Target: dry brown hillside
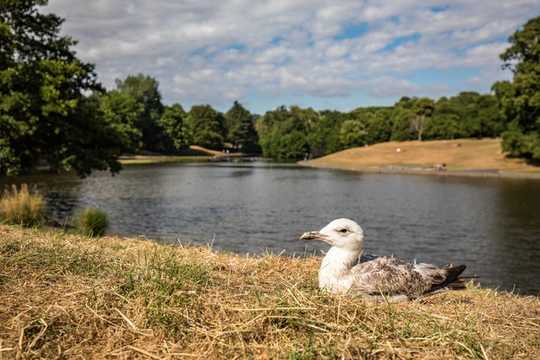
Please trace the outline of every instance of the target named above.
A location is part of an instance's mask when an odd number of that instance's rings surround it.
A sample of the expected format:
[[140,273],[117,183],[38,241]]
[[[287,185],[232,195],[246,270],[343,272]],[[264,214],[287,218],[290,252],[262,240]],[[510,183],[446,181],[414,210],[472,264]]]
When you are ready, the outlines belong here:
[[540,174],[540,167],[529,165],[524,161],[519,159],[509,159],[502,153],[500,139],[460,139],[456,140],[390,142],[377,144],[370,146],[353,148],[309,161],[301,162],[302,165],[317,167],[334,168],[357,170],[380,170],[389,169],[411,171],[424,171],[445,164],[446,171],[473,172],[500,172],[523,173],[529,174],[534,173]]

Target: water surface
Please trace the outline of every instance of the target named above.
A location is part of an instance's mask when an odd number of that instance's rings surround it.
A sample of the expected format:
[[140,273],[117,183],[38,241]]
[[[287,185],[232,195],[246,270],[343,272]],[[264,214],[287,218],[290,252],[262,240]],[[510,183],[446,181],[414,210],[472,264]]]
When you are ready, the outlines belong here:
[[326,244],[306,243],[296,240],[303,231],[319,229],[334,218],[347,217],[361,223],[366,235],[365,246],[369,252],[382,255],[393,255],[425,262],[467,264],[469,274],[478,274],[483,285],[528,293],[540,293],[540,181],[536,180],[372,174],[302,168],[296,166],[265,163],[235,164],[205,164],[173,164],[127,167],[118,176],[112,177],[107,173],[100,173],[83,180],[69,176],[35,176],[15,180],[37,184],[47,197],[51,214],[58,219],[64,219],[78,208],[92,206],[104,209],[110,216],[112,232],[127,235],[140,235],[168,242],[211,244],[216,248],[242,253],[258,254],[268,251],[290,255],[314,254],[326,249]]

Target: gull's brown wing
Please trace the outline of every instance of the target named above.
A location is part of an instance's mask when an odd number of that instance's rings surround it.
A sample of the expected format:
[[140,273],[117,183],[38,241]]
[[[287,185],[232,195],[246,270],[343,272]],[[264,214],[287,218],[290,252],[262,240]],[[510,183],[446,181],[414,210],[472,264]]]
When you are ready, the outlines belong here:
[[429,264],[412,264],[395,257],[378,257],[376,259],[358,264],[351,269],[351,274],[353,278],[353,282],[351,290],[373,295],[405,295],[411,298],[417,297],[427,292],[443,288],[459,280],[459,276],[465,268],[465,266],[450,267],[450,266],[442,268]]

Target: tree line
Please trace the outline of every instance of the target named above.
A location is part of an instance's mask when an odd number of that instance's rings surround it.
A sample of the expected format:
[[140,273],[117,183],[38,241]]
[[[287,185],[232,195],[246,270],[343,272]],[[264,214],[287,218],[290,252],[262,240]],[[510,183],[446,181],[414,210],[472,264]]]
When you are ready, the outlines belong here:
[[72,37],[59,35],[63,19],[54,14],[42,14],[38,8],[47,4],[47,0],[2,0],[0,8],[0,174],[14,175],[28,172],[41,165],[60,171],[74,171],[83,177],[95,170],[120,171],[119,156],[128,153],[152,153],[171,154],[182,153],[192,144],[215,149],[227,149],[283,160],[293,160],[320,156],[351,147],[391,141],[494,137],[503,136],[503,150],[510,155],[540,162],[540,17],[532,19],[510,38],[510,46],[501,56],[505,67],[513,72],[514,80],[494,83],[492,95],[467,92],[435,100],[428,98],[403,97],[391,107],[361,107],[349,112],[282,106],[261,115],[253,114],[237,101],[224,114],[208,105],[196,105],[185,111],[181,104],[163,105],[157,80],[143,73],[116,80],[115,88],[107,92],[98,81],[94,65],[80,61],[72,49],[76,42]]
[[176,103],[169,106],[163,104],[159,90],[159,82],[147,74],[129,75],[126,79],[116,81],[116,89],[106,92],[95,93],[90,96],[94,99],[95,112],[106,119],[106,122],[112,125],[122,141],[123,152],[132,153],[150,153],[173,154],[187,149],[189,145],[194,144],[213,149],[222,149],[226,146],[247,153],[258,153],[258,139],[254,124],[254,116],[238,102],[234,103],[230,109],[224,114],[216,110],[209,105],[195,105],[187,113],[180,103]]
[[324,111],[317,111],[310,108],[304,109],[294,106],[289,108],[281,107],[267,113],[258,119],[257,128],[260,138],[260,143],[265,156],[284,160],[320,156],[351,147],[367,145],[389,141],[424,140],[444,139],[498,137],[504,129],[498,108],[498,101],[494,95],[471,92],[463,92],[456,96],[440,98],[436,101],[428,98],[403,97],[391,107],[360,107],[350,112]]

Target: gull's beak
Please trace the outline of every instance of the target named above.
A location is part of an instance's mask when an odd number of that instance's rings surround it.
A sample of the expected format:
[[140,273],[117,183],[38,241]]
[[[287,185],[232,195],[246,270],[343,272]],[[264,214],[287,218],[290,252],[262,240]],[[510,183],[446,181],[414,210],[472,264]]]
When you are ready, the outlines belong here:
[[325,241],[327,238],[327,236],[317,231],[309,231],[311,232],[307,232],[301,235],[299,239],[302,240],[318,240]]

